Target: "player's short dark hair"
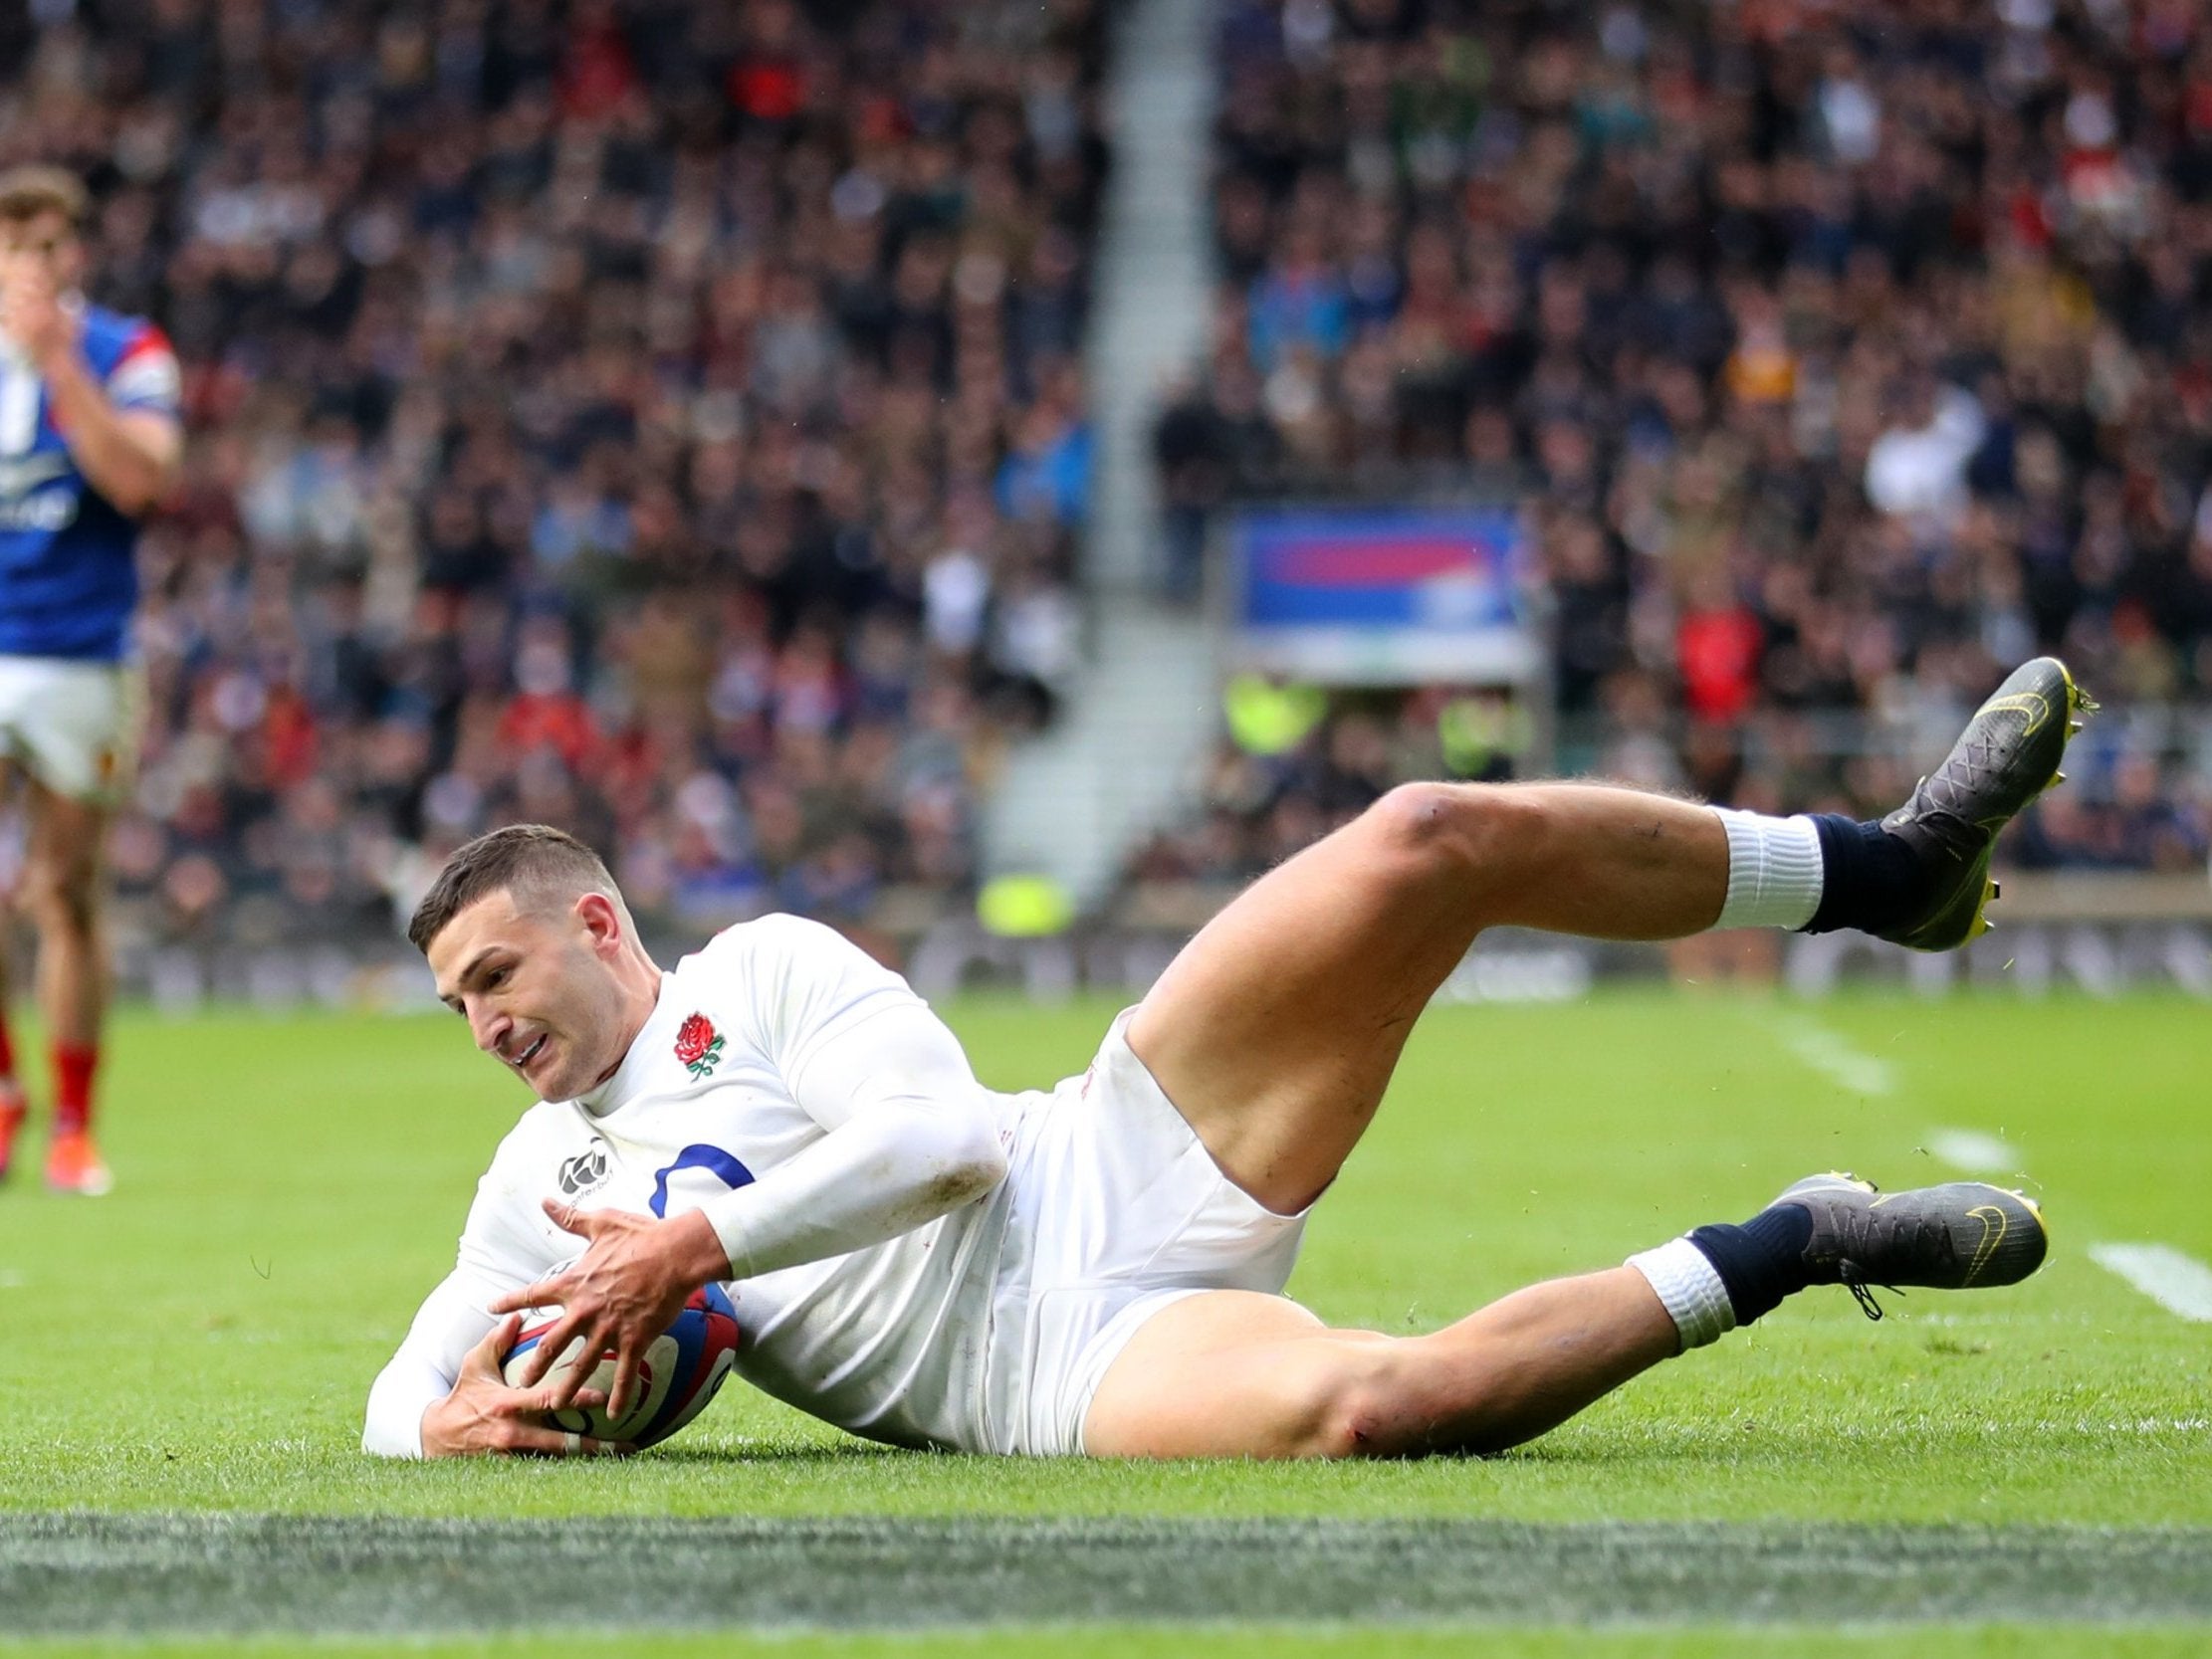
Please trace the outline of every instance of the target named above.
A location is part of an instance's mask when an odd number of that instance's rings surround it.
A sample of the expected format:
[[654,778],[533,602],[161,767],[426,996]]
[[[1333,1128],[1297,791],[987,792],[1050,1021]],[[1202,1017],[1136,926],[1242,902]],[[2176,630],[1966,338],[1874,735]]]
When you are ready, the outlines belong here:
[[508,891],[523,905],[598,892],[621,904],[620,893],[604,863],[590,847],[560,829],[541,824],[508,825],[473,839],[452,854],[414,912],[407,930],[409,940],[422,952],[461,911],[493,893]]
[[90,197],[80,178],[62,167],[44,164],[26,164],[0,170],[0,222],[23,223],[50,212],[61,213],[73,231],[82,227],[89,213]]

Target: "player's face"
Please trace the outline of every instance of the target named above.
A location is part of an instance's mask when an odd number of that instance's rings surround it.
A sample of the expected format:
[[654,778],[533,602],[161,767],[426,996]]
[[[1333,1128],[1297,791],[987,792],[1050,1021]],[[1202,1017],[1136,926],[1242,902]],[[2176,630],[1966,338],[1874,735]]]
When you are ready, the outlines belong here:
[[627,1047],[623,996],[613,965],[621,945],[618,918],[606,901],[591,895],[567,911],[526,913],[505,891],[489,895],[462,911],[432,939],[427,953],[442,1001],[466,1018],[477,1045],[523,1079],[543,1101],[573,1100],[612,1074]]
[[64,214],[49,211],[21,220],[0,220],[0,281],[11,280],[15,272],[28,269],[44,277],[58,293],[67,293],[77,287],[83,268],[83,247]]

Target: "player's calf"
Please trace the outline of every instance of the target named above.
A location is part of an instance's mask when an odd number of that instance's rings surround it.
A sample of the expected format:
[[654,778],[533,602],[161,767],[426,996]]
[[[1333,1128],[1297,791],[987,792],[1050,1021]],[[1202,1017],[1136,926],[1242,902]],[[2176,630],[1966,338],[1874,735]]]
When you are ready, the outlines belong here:
[[1392,790],[1352,828],[1387,851],[1370,865],[1373,877],[1397,885],[1439,926],[1448,922],[1471,933],[1493,926],[1520,926],[1599,936],[1650,939],[1677,937],[1709,926],[1720,908],[1726,856],[1725,839],[1710,808],[1651,792],[1585,783],[1540,782],[1507,784],[1411,784]]
[[1511,1294],[1442,1330],[1423,1337],[1391,1340],[1368,1355],[1364,1368],[1346,1371],[1329,1434],[1318,1455],[1388,1457],[1497,1452],[1538,1437],[1644,1370],[1679,1351],[1674,1328],[1641,1275],[1628,1267],[1545,1282]]

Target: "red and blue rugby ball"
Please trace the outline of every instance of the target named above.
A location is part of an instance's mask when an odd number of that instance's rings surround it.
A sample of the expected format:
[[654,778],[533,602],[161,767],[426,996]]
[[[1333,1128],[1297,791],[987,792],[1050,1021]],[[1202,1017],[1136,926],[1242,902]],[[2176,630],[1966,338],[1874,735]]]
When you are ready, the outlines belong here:
[[[553,1427],[605,1441],[629,1443],[642,1448],[668,1438],[692,1421],[719,1390],[733,1368],[740,1336],[734,1309],[722,1287],[712,1283],[694,1292],[668,1329],[648,1345],[630,1406],[619,1419],[611,1419],[604,1407],[574,1407],[548,1414]],[[501,1363],[504,1377],[515,1385],[528,1357],[561,1317],[557,1307],[526,1311],[522,1331]],[[611,1391],[615,1368],[612,1349],[600,1354],[582,1385]],[[577,1364],[581,1339],[573,1341],[548,1372],[548,1379]]]

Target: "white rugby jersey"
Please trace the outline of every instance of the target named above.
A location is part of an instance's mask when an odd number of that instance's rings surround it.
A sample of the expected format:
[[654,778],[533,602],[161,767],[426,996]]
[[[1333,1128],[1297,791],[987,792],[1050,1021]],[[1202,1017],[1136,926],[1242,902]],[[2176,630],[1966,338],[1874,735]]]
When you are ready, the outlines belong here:
[[[881,1075],[872,1062],[901,1031],[959,1047],[905,982],[823,926],[777,915],[731,929],[663,975],[655,1009],[612,1078],[581,1100],[533,1106],[500,1145],[468,1215],[453,1274],[433,1292],[371,1393],[363,1447],[384,1455],[419,1456],[422,1411],[449,1391],[466,1354],[497,1323],[487,1304],[539,1280],[585,1247],[545,1216],[544,1198],[666,1216],[714,1204],[824,1141],[853,1109],[836,1094],[845,1079]],[[726,1286],[742,1329],[737,1370],[762,1389],[851,1432],[896,1444],[984,1449],[994,1443],[989,1397],[993,1297],[1007,1228],[1008,1188],[1002,1183],[978,1199],[863,1249],[732,1279]],[[985,1091],[959,1058],[949,1087],[941,1065],[927,1110],[960,1117],[962,1130],[1008,1143],[1023,1112],[1048,1096]],[[913,1188],[914,1170],[889,1158],[850,1170],[853,1182]],[[804,1237],[782,1241],[785,1260],[809,1251]],[[945,1207],[923,1187],[911,1194],[932,1213]],[[1018,1348],[1018,1328],[996,1334]]]

